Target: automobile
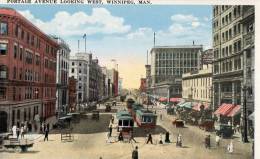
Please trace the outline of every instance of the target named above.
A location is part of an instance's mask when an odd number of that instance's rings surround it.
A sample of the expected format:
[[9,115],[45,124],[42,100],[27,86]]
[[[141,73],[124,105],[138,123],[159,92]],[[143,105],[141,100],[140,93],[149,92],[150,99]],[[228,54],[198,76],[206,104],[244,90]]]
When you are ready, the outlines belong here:
[[215,126],[216,135],[221,136],[225,138],[229,138],[233,136],[234,132],[231,125],[225,124],[219,124]]
[[68,115],[69,116],[60,117],[57,122],[53,125],[53,128],[58,128],[62,129],[69,128],[71,123],[72,116]]

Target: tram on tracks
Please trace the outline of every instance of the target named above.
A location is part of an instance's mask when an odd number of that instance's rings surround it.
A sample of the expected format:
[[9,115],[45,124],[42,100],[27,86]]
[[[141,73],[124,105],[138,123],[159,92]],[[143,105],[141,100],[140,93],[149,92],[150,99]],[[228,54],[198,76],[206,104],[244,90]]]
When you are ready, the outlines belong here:
[[134,123],[134,121],[132,117],[128,111],[119,111],[118,113],[117,111],[116,117],[117,121],[116,119],[118,131],[126,132],[133,131]]
[[144,108],[143,105],[135,103],[133,99],[129,98],[127,101],[127,107],[129,114],[131,114],[132,117],[138,126],[138,127],[149,128],[155,128],[156,126],[157,115],[153,113],[153,112],[149,110]]

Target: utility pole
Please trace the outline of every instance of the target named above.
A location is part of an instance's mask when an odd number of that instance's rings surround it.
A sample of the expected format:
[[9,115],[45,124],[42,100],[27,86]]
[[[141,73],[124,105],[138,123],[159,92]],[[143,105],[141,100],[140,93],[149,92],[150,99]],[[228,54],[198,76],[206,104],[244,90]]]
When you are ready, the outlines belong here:
[[85,40],[85,54],[86,52],[86,32],[83,36],[83,37]]

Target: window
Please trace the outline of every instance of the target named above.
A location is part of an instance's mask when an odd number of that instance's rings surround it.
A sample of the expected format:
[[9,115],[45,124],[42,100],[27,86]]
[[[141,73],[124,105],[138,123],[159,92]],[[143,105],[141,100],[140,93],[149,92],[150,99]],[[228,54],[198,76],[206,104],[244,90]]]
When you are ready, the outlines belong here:
[[8,29],[7,31],[8,26],[7,28],[7,23],[3,22],[1,22],[0,25],[0,35],[7,35],[8,33]]
[[73,72],[75,71],[73,67],[71,70],[71,73],[75,73]]
[[14,58],[16,58],[18,53],[18,49],[17,45],[14,45]]
[[6,88],[4,87],[0,87],[0,100],[5,100],[6,98]]
[[20,52],[19,50],[20,54],[20,59],[22,62],[23,54],[23,48],[20,48]]
[[18,25],[16,25],[15,30],[15,36],[18,37]]
[[0,65],[0,79],[7,79],[7,66],[3,65]]
[[13,87],[13,100],[16,100],[16,87]]
[[6,55],[7,53],[7,44],[3,43],[0,43],[0,55]]
[[72,66],[76,65],[74,64],[76,63],[72,62]]
[[80,61],[79,66],[81,66],[82,65]]
[[79,73],[81,73],[81,69],[79,69]]

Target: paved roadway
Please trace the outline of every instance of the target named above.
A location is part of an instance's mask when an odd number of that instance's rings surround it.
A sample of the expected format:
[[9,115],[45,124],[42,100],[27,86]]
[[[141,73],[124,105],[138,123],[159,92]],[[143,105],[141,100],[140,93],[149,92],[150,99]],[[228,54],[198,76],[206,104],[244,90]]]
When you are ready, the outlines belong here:
[[[251,144],[243,144],[234,139],[234,154],[228,154],[225,147],[228,140],[222,140],[220,148],[205,149],[203,143],[204,137],[207,133],[195,127],[189,126],[186,128],[175,129],[171,124],[172,116],[166,115],[165,110],[161,111],[157,109],[157,114],[163,113],[163,120],[158,122],[159,125],[153,133],[154,144],[145,144],[145,133],[139,128],[135,128],[135,138],[138,142],[137,144],[133,143],[121,143],[117,142],[113,143],[106,143],[107,138],[106,136],[108,129],[109,121],[111,114],[102,113],[99,121],[91,120],[90,118],[82,120],[79,124],[74,125],[74,134],[75,140],[72,142],[60,142],[60,134],[50,134],[48,142],[43,142],[43,136],[39,135],[30,135],[36,138],[35,141],[35,145],[26,153],[15,153],[11,150],[4,151],[0,149],[0,159],[42,159],[46,158],[51,159],[99,159],[102,155],[102,159],[130,159],[133,147],[138,146],[139,148],[139,158],[142,159],[206,159],[251,159]],[[160,145],[158,144],[159,134],[164,132],[168,130],[171,134],[170,138],[174,143]],[[184,136],[183,140],[184,148],[176,148],[175,143],[177,133],[181,133]],[[117,133],[114,128],[111,141],[114,142],[117,137]],[[123,109],[125,106],[117,106],[116,109]],[[104,109],[104,106],[100,107]]]

